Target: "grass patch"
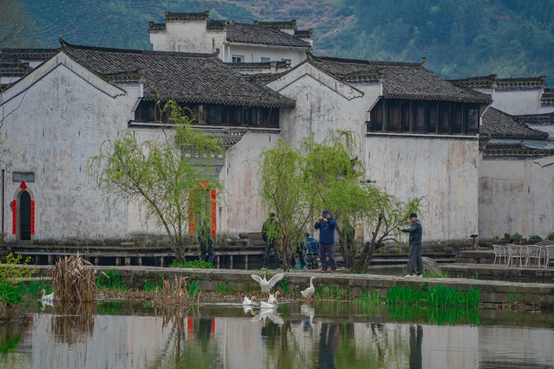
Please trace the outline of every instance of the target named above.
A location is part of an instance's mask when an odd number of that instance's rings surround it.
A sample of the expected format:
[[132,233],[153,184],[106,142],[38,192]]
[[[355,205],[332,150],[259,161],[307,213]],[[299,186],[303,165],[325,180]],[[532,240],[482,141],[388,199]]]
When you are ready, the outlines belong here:
[[217,294],[231,294],[235,293],[235,287],[231,285],[226,284],[217,282],[215,285],[214,292]]
[[422,306],[426,305],[434,307],[456,307],[460,306],[473,307],[477,307],[479,303],[480,289],[476,289],[471,286],[467,292],[463,292],[454,287],[439,285],[435,287],[431,287],[425,286],[419,290],[412,285],[408,286],[399,286],[395,285],[387,291],[386,303],[390,305],[400,304],[417,305]]
[[213,269],[214,265],[211,263],[197,259],[197,260],[188,261],[186,262],[182,262],[175,260],[174,260],[170,266],[172,268],[186,268],[207,269]]
[[445,272],[436,272],[434,273],[430,271],[426,270],[424,270],[423,273],[423,278],[449,278],[448,274]]
[[445,325],[467,324],[476,325],[480,325],[479,311],[477,307],[461,308],[446,308],[442,307],[438,308],[432,307],[397,305],[388,305],[386,309],[387,315],[393,320],[403,322],[408,322],[423,321],[430,324]]
[[127,287],[121,283],[121,275],[120,271],[116,270],[112,270],[105,273],[101,273],[97,276],[96,281],[98,289],[111,290],[127,291]]
[[191,280],[188,285],[189,293],[190,297],[193,298],[197,296],[200,291],[199,287],[199,283],[201,283],[197,280]]
[[144,283],[144,291],[147,292],[154,292],[162,290],[162,286],[161,283],[159,283],[153,282],[149,280],[145,280]]
[[315,298],[324,299],[341,299],[342,295],[340,287],[333,285],[332,285],[327,288],[323,287],[324,286],[319,286],[315,288],[314,295]]
[[381,295],[376,291],[375,290],[370,292],[366,290],[364,290],[360,296],[354,298],[354,300],[355,304],[360,305],[380,305],[381,303]]

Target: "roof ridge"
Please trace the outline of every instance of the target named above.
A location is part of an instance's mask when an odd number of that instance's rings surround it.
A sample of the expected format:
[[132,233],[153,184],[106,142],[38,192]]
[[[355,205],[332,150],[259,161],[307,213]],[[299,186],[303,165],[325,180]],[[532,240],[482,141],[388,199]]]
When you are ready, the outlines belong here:
[[127,49],[113,48],[103,47],[84,45],[80,45],[70,44],[63,39],[63,36],[60,36],[59,41],[61,45],[61,49],[76,49],[93,51],[108,52],[113,52],[133,54],[161,55],[168,56],[191,57],[216,57],[219,53],[219,48],[213,53],[191,53],[185,52],[163,51],[148,50],[132,49]]
[[310,56],[314,59],[319,59],[323,60],[340,62],[356,64],[360,64],[373,65],[404,66],[419,67],[423,65],[425,58],[420,62],[404,62],[382,61],[375,61],[360,59],[351,59],[334,57],[322,56],[316,56],[310,53]]

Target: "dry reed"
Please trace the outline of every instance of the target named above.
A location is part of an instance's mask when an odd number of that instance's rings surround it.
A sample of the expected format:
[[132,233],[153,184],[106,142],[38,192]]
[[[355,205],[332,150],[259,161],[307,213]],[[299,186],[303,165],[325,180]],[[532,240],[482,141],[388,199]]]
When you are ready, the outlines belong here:
[[187,306],[189,301],[189,294],[188,290],[184,288],[186,285],[186,281],[187,277],[175,276],[174,283],[172,284],[167,280],[163,280],[163,288],[161,294],[161,302],[163,306],[173,305],[180,306]]
[[94,301],[94,295],[96,292],[96,271],[88,261],[83,259],[78,255],[67,256],[60,258],[57,263],[48,270],[52,277],[52,283],[56,292],[56,300],[68,302],[90,302]]
[[79,342],[82,336],[92,334],[94,329],[96,310],[96,305],[91,303],[84,303],[82,304],[56,304],[54,307],[51,321],[52,331],[54,332],[57,343],[58,342],[66,343],[71,345]]

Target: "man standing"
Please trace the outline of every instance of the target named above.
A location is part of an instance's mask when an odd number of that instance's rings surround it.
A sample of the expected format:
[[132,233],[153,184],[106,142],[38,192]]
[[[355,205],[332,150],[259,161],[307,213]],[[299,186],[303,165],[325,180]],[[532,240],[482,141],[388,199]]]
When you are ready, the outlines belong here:
[[[335,228],[337,225],[336,219],[331,216],[328,210],[324,210],[321,217],[317,219],[316,223],[314,225],[314,229],[320,229],[320,237],[319,252],[322,268],[322,272],[328,272],[327,266],[329,265],[332,273],[336,271],[337,265],[335,255],[334,238]],[[329,259],[327,262],[327,255]]]
[[[214,259],[213,240],[209,223],[205,218],[199,231],[199,237],[201,257],[200,257],[202,261],[206,261],[213,264]],[[206,251],[208,255],[206,258]]]
[[[267,270],[269,261],[269,256],[271,249],[277,246],[279,242],[280,236],[280,229],[275,219],[275,213],[270,213],[270,217],[264,223],[262,229],[262,235],[265,245],[264,264],[262,270]],[[276,266],[277,270],[280,270],[280,263],[278,253],[276,249],[274,249]]]
[[410,247],[409,260],[409,274],[405,277],[413,277],[416,271],[417,266],[417,277],[422,277],[423,271],[423,264],[421,256],[422,234],[422,228],[421,224],[417,218],[417,213],[410,213],[410,220],[413,225],[409,228],[402,228],[399,224],[396,228],[401,231],[410,233],[409,240]]

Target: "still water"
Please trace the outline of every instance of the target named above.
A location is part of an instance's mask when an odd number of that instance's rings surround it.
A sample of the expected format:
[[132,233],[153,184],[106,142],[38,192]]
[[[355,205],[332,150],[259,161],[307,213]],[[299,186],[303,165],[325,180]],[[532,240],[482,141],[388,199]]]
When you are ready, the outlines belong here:
[[26,323],[0,325],[0,368],[64,369],[69,368],[259,368],[461,368],[554,368],[554,313],[521,314],[484,310],[440,310],[399,307],[372,308],[351,303],[325,302],[280,304],[277,310],[244,309],[242,305],[231,302],[205,305],[191,310],[186,317],[173,311],[125,302],[111,302],[78,306],[39,307]]

